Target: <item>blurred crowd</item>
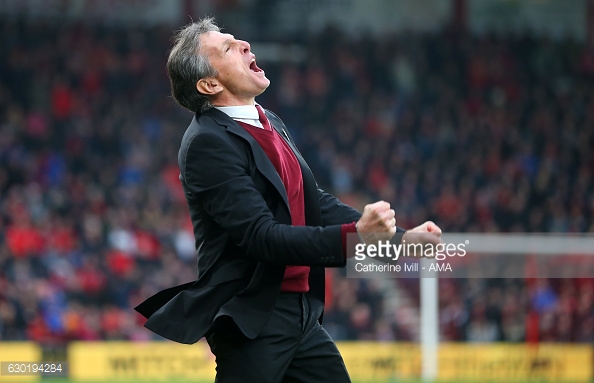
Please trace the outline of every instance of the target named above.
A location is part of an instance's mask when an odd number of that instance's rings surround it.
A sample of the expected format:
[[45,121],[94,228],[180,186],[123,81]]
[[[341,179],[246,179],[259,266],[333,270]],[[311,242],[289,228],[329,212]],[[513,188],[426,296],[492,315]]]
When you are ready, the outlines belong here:
[[[317,34],[300,37],[308,58],[298,65],[293,59],[259,63],[273,84],[257,101],[283,118],[322,187],[357,208],[381,198],[393,204],[401,227],[412,227],[430,218],[448,232],[594,232],[594,50],[581,43],[529,36],[474,36],[451,29],[437,34],[350,35],[330,26]],[[30,339],[51,344],[77,339],[150,339],[152,335],[131,307],[161,289],[193,280],[197,275],[193,235],[178,175],[177,148],[192,115],[172,102],[164,67],[170,44],[171,28],[109,28],[79,24],[57,25],[3,20],[0,24],[0,190],[0,340]],[[594,342],[594,285],[590,279],[554,280],[440,280],[440,334],[444,340]],[[399,305],[390,304],[389,289],[374,280],[347,279],[343,270],[329,270],[328,308],[324,323],[334,339],[418,340],[418,280],[394,280],[402,294]]]

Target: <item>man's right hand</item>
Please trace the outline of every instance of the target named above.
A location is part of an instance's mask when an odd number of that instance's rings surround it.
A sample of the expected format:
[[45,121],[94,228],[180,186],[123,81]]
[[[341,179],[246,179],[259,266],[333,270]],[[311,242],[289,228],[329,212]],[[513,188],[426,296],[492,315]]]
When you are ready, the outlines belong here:
[[364,243],[373,243],[379,241],[386,241],[391,239],[396,232],[396,224],[395,211],[390,208],[390,204],[384,201],[380,201],[366,206],[360,219],[357,223],[357,230]]

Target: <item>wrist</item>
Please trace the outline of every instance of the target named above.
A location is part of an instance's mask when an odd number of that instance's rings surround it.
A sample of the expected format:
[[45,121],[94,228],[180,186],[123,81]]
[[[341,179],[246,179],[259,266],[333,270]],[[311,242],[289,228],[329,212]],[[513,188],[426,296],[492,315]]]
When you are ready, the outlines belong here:
[[359,231],[358,225],[358,221],[355,225],[356,230],[358,235],[359,241],[361,243],[365,243],[365,242],[362,237]]

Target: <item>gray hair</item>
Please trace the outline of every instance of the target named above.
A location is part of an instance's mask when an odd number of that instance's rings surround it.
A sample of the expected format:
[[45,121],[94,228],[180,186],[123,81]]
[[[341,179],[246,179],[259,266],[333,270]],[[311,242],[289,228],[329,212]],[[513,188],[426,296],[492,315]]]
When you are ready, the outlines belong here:
[[202,34],[213,31],[220,31],[220,29],[216,24],[213,17],[206,17],[195,22],[193,22],[185,26],[176,33],[174,37],[174,45],[169,55],[166,68],[170,82],[171,90],[174,99],[182,106],[194,112],[199,113],[203,112],[212,106],[207,95],[199,93],[196,87],[197,82],[202,78],[211,77],[215,77],[219,74],[212,66],[205,54],[201,52],[200,38]]

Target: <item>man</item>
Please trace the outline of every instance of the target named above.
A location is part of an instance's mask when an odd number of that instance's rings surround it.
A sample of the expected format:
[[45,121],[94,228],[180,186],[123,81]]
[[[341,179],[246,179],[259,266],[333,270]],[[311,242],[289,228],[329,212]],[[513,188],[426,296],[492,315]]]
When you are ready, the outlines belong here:
[[[346,237],[348,233],[358,233],[363,240],[389,240],[397,231],[395,214],[388,203],[382,201],[366,206],[362,214],[319,189],[311,172],[279,117],[255,104],[255,98],[271,84],[257,64],[248,43],[222,33],[210,17],[183,27],[177,35],[167,65],[173,96],[183,106],[196,113],[182,140],[178,158],[181,179],[193,223],[197,249],[199,278],[194,282],[164,290],[135,308],[148,319],[146,327],[163,336],[178,342],[190,344],[205,336],[216,358],[218,382],[350,382],[349,376],[336,346],[321,325],[324,296],[324,267],[343,267],[346,262]],[[423,233],[427,243],[439,243],[441,230],[430,221],[412,230]]]

